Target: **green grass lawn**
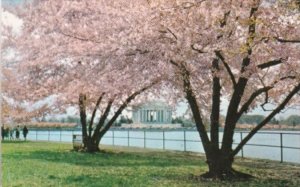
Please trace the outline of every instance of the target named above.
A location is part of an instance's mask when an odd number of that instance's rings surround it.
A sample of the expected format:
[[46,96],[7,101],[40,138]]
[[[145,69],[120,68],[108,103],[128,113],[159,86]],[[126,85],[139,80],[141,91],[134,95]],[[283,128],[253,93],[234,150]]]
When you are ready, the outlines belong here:
[[35,186],[39,187],[48,186],[103,186],[107,187],[112,186],[168,186],[176,186],[180,187],[187,186],[285,186],[300,186],[300,165],[282,164],[275,162],[263,160],[237,159],[234,167],[238,170],[254,175],[256,177],[248,181],[232,181],[228,182],[220,181],[198,180],[197,176],[207,171],[204,156],[188,153],[153,150],[147,150],[136,148],[117,147],[103,146],[105,153],[89,154],[70,151],[72,148],[72,144],[41,142],[2,142],[2,184],[4,187],[9,186],[26,186],[31,187]]

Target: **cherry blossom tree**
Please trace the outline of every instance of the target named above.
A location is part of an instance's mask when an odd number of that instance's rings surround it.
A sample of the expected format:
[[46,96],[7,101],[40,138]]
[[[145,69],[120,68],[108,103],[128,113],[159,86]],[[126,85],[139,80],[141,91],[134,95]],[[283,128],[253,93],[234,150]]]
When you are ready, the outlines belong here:
[[[82,127],[84,150],[90,152],[99,151],[99,142],[128,104],[139,95],[158,84],[162,78],[163,67],[152,68],[158,64],[152,53],[137,48],[135,44],[141,37],[138,33],[143,32],[142,22],[148,17],[144,16],[136,17],[136,11],[141,12],[148,4],[146,0],[143,4],[136,5],[134,1],[116,1],[112,3],[105,1],[54,1],[37,1],[26,6],[25,11],[19,10],[18,15],[23,21],[22,35],[18,36],[8,37],[6,46],[15,49],[15,53],[19,55],[19,61],[14,63],[6,62],[13,68],[14,84],[7,91],[7,95],[19,101],[33,103],[52,96],[56,98],[48,108],[49,112],[60,112],[71,106],[78,104]],[[96,116],[99,116],[99,121],[95,123]],[[89,120],[87,114],[91,115]]]
[[[187,1],[183,3],[179,1],[166,2],[160,5],[158,23],[161,35],[155,40],[162,57],[167,62],[173,66],[170,75],[174,86],[182,91],[191,109],[206,155],[209,171],[202,176],[225,179],[235,177],[247,177],[248,175],[235,171],[232,167],[234,158],[241,149],[253,136],[259,130],[265,125],[277,114],[286,107],[300,103],[300,63],[299,59],[300,43],[299,1],[269,1],[265,0],[227,1]],[[233,137],[238,118],[258,106],[270,111],[265,119],[252,130],[247,135],[235,148],[233,145]],[[224,124],[224,131],[222,140],[219,136],[220,128],[220,112],[221,99],[226,99],[229,103]],[[205,128],[204,119],[210,117],[210,130]]]
[[[185,98],[190,106],[205,152],[209,170],[204,176],[224,179],[243,175],[232,168],[234,158],[252,136],[285,107],[300,103],[299,93],[300,83],[299,38],[300,34],[299,21],[299,3],[293,0],[281,1],[257,0],[218,0],[214,1],[202,0],[171,0],[165,1],[153,0],[136,2],[118,0],[113,2],[92,0],[88,1],[63,1],[49,0],[38,2],[19,15],[24,19],[24,34],[17,39],[11,38],[12,43],[17,46],[23,63],[16,63],[19,82],[26,83],[17,93],[27,90],[25,94],[15,94],[21,99],[40,99],[50,95],[56,95],[57,99],[56,108],[62,108],[79,103],[79,108],[84,138],[84,144],[88,151],[95,151],[102,136],[130,101],[151,87],[151,92],[158,95],[167,92],[177,98]],[[233,137],[236,124],[241,115],[246,113],[258,106],[270,111],[269,115],[248,134],[237,146],[233,148]],[[224,134],[222,140],[219,136],[220,126],[220,111],[221,99],[227,99],[229,103],[224,124]],[[99,122],[94,128],[94,135],[91,130],[98,106],[102,108]],[[204,118],[210,118],[209,130],[205,129]],[[105,120],[114,107],[115,112],[106,124]],[[87,112],[92,113],[91,120],[88,124]],[[158,88],[162,85],[168,85],[167,90],[163,92],[166,87]],[[165,84],[157,84],[162,79]]]

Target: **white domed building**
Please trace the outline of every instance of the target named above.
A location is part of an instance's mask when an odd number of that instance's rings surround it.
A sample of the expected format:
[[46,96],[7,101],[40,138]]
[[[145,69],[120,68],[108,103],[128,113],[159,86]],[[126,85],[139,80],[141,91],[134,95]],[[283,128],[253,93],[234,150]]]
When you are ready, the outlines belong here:
[[132,107],[132,116],[133,124],[122,124],[122,127],[131,128],[177,128],[181,127],[181,124],[172,124],[172,108],[168,105],[165,103],[157,101],[156,101],[133,106]]

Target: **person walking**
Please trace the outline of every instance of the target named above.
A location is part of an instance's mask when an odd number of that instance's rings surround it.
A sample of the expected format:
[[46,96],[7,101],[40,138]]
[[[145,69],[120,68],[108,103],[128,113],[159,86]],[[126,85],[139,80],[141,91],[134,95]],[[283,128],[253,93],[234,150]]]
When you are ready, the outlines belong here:
[[14,128],[10,128],[9,133],[10,137],[10,141],[11,140],[15,139],[13,137],[14,132]]
[[9,127],[6,127],[5,130],[4,137],[6,137],[6,139],[9,139]]
[[5,132],[4,125],[2,125],[1,128],[1,132],[2,142],[4,140]]
[[19,140],[20,132],[19,124],[16,129],[16,140]]
[[26,124],[23,128],[23,135],[25,142],[26,140],[26,138],[29,131],[27,127],[26,128]]

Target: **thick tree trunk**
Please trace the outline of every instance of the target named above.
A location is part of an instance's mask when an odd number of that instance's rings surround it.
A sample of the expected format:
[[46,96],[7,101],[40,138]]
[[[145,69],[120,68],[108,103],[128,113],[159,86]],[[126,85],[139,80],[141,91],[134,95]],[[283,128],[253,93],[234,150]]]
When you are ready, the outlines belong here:
[[208,154],[207,155],[207,162],[209,170],[209,171],[201,176],[201,177],[221,180],[243,179],[248,179],[252,177],[251,175],[239,172],[234,170],[232,166],[232,165],[234,161],[234,157],[232,156],[228,156],[232,154],[222,154],[220,150],[216,151],[212,151]]
[[212,151],[208,154],[207,155],[207,162],[209,170],[206,174],[203,175],[203,177],[219,179],[224,179],[229,178],[234,170],[232,169],[233,157],[229,158],[225,155],[220,154],[220,151]]
[[83,150],[81,151],[92,153],[99,152],[100,150],[99,146],[99,142],[98,142],[94,140],[92,140],[94,139],[90,137],[86,137],[86,141],[83,142],[85,142],[83,148]]

